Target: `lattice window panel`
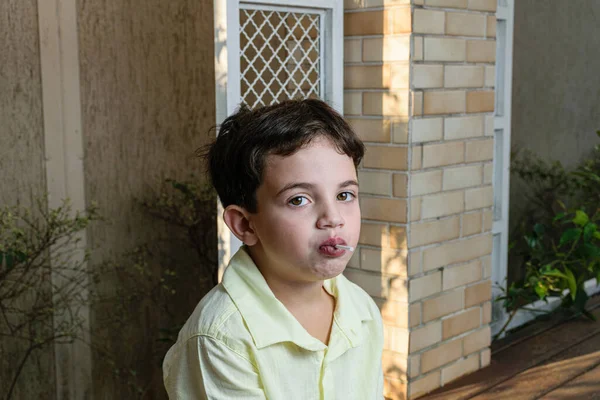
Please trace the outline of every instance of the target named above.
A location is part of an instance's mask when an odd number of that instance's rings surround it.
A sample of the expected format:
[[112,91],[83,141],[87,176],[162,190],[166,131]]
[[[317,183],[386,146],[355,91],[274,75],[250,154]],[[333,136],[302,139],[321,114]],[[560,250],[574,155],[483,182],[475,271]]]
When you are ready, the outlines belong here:
[[322,98],[321,14],[316,13],[266,10],[256,9],[240,9],[240,83],[241,101],[250,107],[263,106],[288,99],[301,98]]

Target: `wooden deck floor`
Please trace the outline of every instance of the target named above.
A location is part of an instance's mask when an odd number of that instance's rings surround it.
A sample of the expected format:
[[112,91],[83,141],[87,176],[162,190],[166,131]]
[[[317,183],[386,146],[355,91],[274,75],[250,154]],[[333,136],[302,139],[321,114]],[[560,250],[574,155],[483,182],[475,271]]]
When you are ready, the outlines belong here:
[[492,345],[492,360],[490,366],[473,374],[460,379],[426,396],[419,400],[464,399],[490,400],[569,399],[600,399],[600,297],[596,297],[590,301],[590,311],[597,317],[598,321],[581,318],[566,320],[556,317],[548,321],[536,323]]

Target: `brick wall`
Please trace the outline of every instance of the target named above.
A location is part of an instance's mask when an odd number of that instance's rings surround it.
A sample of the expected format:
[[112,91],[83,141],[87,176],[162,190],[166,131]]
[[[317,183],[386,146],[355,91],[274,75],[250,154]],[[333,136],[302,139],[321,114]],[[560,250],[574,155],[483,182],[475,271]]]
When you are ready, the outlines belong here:
[[365,288],[381,306],[386,336],[383,362],[387,396],[394,399],[415,398],[460,376],[488,365],[490,361],[491,271],[492,178],[495,40],[495,0],[393,0],[345,0],[345,114],[367,145],[367,153],[359,174],[362,196],[363,223],[360,246],[349,266],[347,276]]

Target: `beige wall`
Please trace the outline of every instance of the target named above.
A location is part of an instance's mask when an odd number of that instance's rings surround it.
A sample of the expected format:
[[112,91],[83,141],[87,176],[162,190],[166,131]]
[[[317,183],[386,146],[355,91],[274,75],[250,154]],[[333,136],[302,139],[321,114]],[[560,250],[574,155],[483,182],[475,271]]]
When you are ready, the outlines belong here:
[[[213,49],[213,10],[211,1],[177,0],[173,1],[151,0],[109,0],[101,2],[78,1],[82,110],[85,157],[86,198],[88,202],[95,201],[110,222],[90,229],[89,244],[97,253],[94,262],[121,254],[144,242],[155,243],[167,228],[144,214],[135,203],[151,196],[165,178],[187,179],[191,174],[202,175],[201,164],[193,152],[212,136],[208,131],[215,121]],[[137,373],[153,380],[153,385],[147,389],[158,399],[162,396],[160,358],[144,364],[156,341],[160,328],[173,322],[147,310],[148,304],[139,304],[131,312],[131,324],[122,332],[113,332],[112,350],[123,355],[123,360],[137,366]],[[94,377],[104,376],[110,382],[95,381],[96,399],[122,398],[124,387],[110,381],[111,367],[95,359]],[[189,286],[174,299],[178,316],[188,315],[204,293],[205,288],[191,276]],[[165,243],[169,249],[185,252],[184,245],[172,241]],[[96,319],[112,310],[97,308]],[[189,265],[194,258],[191,254],[187,259]]]
[[[546,160],[559,160],[567,166],[573,166],[599,142],[595,132],[600,129],[600,51],[600,26],[597,19],[600,14],[600,1],[580,1],[546,0],[542,2],[535,0],[517,0],[515,5],[513,79],[511,140],[513,149],[530,149]],[[522,201],[524,191],[529,190],[513,174],[511,178],[510,225],[514,228],[518,223],[524,205]]]
[[[7,0],[0,3],[0,206],[17,205],[32,206],[32,201],[45,193],[44,149],[38,26],[37,13],[37,2],[33,0]],[[54,394],[54,360],[52,347],[39,352],[35,352],[28,360],[12,398],[51,398]],[[5,396],[10,382],[21,359],[13,351],[19,349],[19,342],[0,336],[0,397]]]

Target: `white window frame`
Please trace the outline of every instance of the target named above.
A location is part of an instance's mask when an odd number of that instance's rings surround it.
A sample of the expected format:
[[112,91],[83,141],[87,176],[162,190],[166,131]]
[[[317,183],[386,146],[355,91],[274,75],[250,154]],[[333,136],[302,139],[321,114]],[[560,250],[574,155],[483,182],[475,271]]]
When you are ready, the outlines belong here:
[[[322,39],[320,47],[321,55],[321,89],[324,94],[324,100],[339,112],[343,113],[343,0],[214,0],[215,30],[215,79],[216,121],[217,125],[234,112],[239,105],[241,99],[239,42],[239,9],[249,7],[269,10],[285,7],[292,11],[304,12],[317,10],[322,17],[321,31]],[[242,243],[228,230],[222,218],[223,209],[219,203],[218,207],[219,265],[219,280],[232,255],[241,247]]]

